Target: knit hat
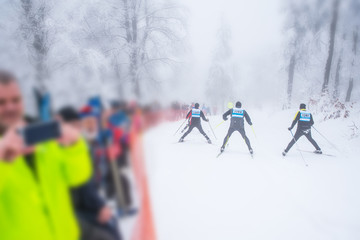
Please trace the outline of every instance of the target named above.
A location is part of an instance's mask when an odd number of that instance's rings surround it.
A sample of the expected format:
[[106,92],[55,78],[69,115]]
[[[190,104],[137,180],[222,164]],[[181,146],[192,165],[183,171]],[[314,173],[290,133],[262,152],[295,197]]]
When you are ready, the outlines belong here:
[[80,119],[80,116],[76,109],[70,106],[66,106],[68,107],[63,107],[58,113],[65,122],[67,122],[76,121]]
[[89,117],[96,116],[96,112],[95,114],[91,106],[87,105],[85,106],[82,108],[81,107],[80,113],[80,117],[83,118]]
[[302,103],[300,105],[300,109],[306,109],[306,104]]

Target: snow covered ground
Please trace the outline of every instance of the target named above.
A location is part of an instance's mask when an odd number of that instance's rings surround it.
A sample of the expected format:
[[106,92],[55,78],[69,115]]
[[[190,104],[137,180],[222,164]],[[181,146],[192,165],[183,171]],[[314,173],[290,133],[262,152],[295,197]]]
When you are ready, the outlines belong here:
[[[282,157],[281,153],[291,139],[288,129],[297,109],[275,112],[248,109],[256,134],[256,138],[248,124],[246,129],[254,150],[254,159],[251,158],[244,142],[238,133],[234,133],[224,154],[216,158],[229,125],[228,121],[215,129],[216,141],[207,123],[201,123],[215,144],[209,145],[196,129],[186,139],[185,143],[176,143],[181,135],[172,136],[182,122],[163,124],[147,132],[145,136],[145,146],[147,167],[156,226],[159,240],[284,240],[360,240],[360,138],[349,139],[349,125],[352,119],[320,122],[315,115],[315,127],[337,146],[339,150],[334,149],[330,144],[313,130],[313,136],[325,153],[336,155],[334,157],[302,152],[310,167],[305,165],[295,145],[286,157]],[[299,140],[300,149],[315,150],[305,137]],[[222,121],[221,116],[209,117],[213,127]]]

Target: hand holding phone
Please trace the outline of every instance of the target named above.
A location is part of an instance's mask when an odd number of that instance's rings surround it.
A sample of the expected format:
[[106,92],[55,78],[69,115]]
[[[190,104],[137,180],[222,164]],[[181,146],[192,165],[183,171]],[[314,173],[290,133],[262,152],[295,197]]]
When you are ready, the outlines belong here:
[[79,140],[81,135],[79,131],[69,125],[65,124],[61,124],[57,121],[52,121],[50,122],[32,124],[25,127],[19,127],[19,125],[8,130],[5,134],[0,141],[0,161],[6,161],[11,162],[19,156],[24,154],[29,148],[37,144],[48,141],[53,140],[58,140],[59,143],[64,146],[69,146],[75,143]]
[[33,146],[37,144],[51,140],[58,139],[61,137],[61,126],[59,122],[57,121],[51,121],[49,122],[39,123],[28,125],[25,127],[18,130],[19,133],[22,137],[26,146]]
[[49,122],[41,123],[30,125],[21,130],[20,132],[24,139],[26,146],[32,146],[44,142],[52,140],[58,140],[59,143],[64,146],[68,146],[73,144],[79,139],[81,135],[79,131],[75,128],[65,123],[61,123],[57,121],[53,121]]
[[63,123],[61,126],[61,136],[58,140],[59,143],[64,146],[70,146],[74,144],[80,139],[81,135],[80,131],[73,127],[67,124]]
[[23,151],[25,145],[21,136],[17,133],[16,128],[10,128],[5,134],[1,140],[0,138],[0,161],[12,162],[14,160],[19,156],[22,155]]

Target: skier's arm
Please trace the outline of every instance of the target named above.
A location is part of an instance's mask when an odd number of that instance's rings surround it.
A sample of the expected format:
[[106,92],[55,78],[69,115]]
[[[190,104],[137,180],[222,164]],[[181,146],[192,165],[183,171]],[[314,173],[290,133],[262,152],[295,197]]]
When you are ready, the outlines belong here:
[[246,111],[244,109],[244,116],[248,124],[251,126],[252,124],[250,117]]
[[229,109],[228,111],[223,114],[223,119],[225,122],[228,118],[226,117],[229,116],[231,114],[232,110],[233,109]]
[[310,121],[310,126],[313,126],[314,124],[314,122],[312,114],[309,116],[311,116]]
[[299,120],[300,118],[300,111],[298,111],[292,123],[291,127],[287,128],[290,130],[294,129],[293,128]]
[[190,118],[192,111],[190,110],[187,115],[186,118],[186,119]]
[[202,110],[200,113],[201,118],[205,121],[208,122],[209,121],[205,116]]

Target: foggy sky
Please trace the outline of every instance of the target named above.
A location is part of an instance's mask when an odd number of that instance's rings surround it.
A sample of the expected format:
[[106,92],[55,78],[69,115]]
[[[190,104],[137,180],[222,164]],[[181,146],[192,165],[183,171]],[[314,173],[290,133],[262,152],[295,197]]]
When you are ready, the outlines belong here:
[[[233,60],[237,67],[237,71],[235,91],[239,96],[238,100],[245,101],[258,104],[260,94],[262,102],[266,99],[273,101],[280,101],[279,91],[268,91],[278,85],[282,94],[284,91],[283,84],[286,78],[281,77],[282,72],[283,50],[282,44],[284,40],[282,35],[283,17],[281,10],[281,0],[221,0],[177,0],[176,2],[185,6],[188,10],[187,24],[188,28],[188,40],[189,51],[185,60],[186,64],[184,79],[180,79],[180,83],[175,90],[164,86],[164,94],[176,99],[182,101],[206,101],[205,89],[209,74],[209,70],[216,45],[216,34],[223,20],[232,30],[231,46],[233,51]],[[60,10],[51,12],[56,16],[65,12],[70,12],[74,9],[81,9],[76,13],[81,17],[85,8],[80,8],[77,4],[85,4],[80,2],[74,3],[66,1],[57,5],[61,5]],[[14,11],[10,0],[0,0],[6,6]],[[69,29],[76,28],[76,24]],[[67,85],[64,85],[63,89],[67,89]],[[6,19],[11,16],[2,16]]]
[[189,38],[191,49],[192,74],[189,76],[197,81],[192,81],[191,88],[186,90],[192,93],[187,95],[200,99],[203,97],[196,97],[199,93],[203,93],[204,82],[208,77],[209,68],[211,63],[213,52],[216,46],[216,33],[220,26],[222,19],[230,26],[232,33],[231,47],[232,46],[234,60],[239,67],[239,78],[242,88],[249,87],[249,90],[254,90],[254,84],[248,84],[256,78],[269,78],[266,82],[271,84],[272,78],[277,78],[281,65],[282,47],[282,36],[283,16],[281,12],[281,0],[256,0],[252,1],[244,0],[225,0],[221,1],[215,0],[182,0],[181,2],[188,8],[189,12],[188,24],[189,26]]

